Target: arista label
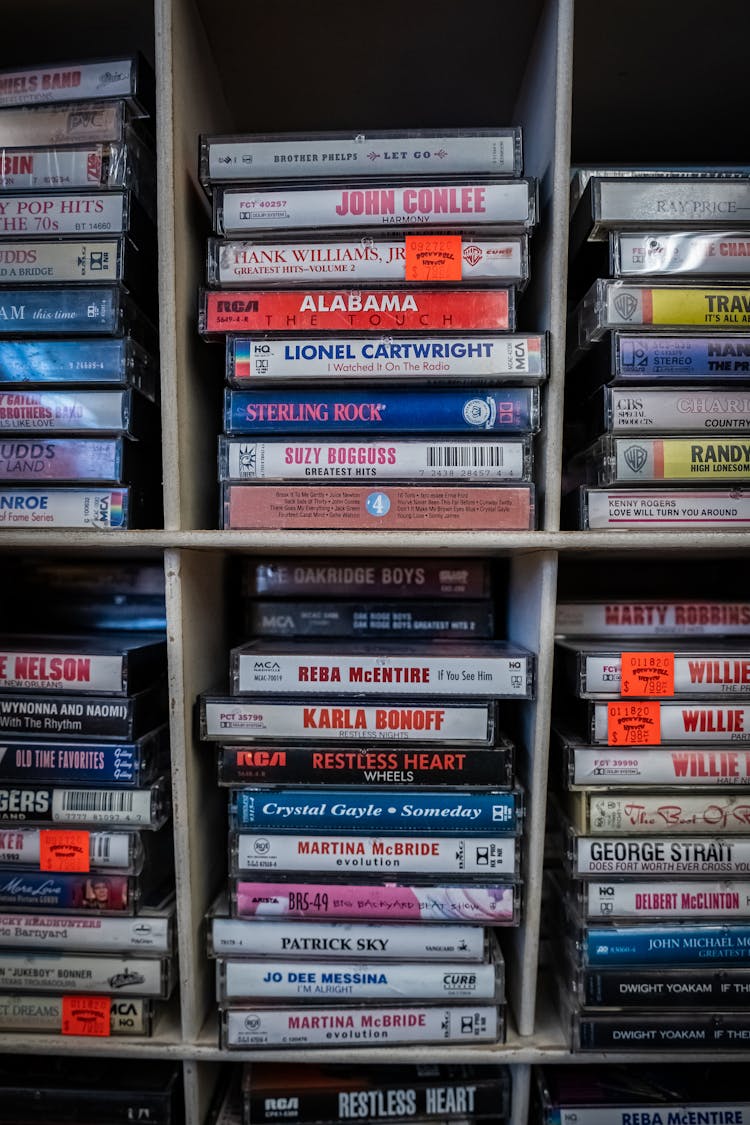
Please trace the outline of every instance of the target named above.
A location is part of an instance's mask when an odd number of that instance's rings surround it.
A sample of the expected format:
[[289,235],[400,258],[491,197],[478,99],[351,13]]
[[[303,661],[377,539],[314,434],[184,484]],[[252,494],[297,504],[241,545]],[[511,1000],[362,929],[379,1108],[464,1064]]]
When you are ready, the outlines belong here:
[[514,330],[515,314],[510,298],[510,289],[489,290],[407,291],[370,290],[346,291],[237,291],[232,293],[204,291],[202,326],[204,333],[225,333],[237,331],[384,330],[479,331]]

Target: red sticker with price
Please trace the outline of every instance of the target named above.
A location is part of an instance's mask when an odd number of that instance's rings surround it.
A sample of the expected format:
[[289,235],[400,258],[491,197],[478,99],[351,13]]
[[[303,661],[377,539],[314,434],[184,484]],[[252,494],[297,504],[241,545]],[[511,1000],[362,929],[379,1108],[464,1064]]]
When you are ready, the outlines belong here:
[[61,1031],[63,1035],[98,1037],[109,1037],[111,1033],[111,998],[107,996],[66,995],[62,997],[62,1010]]
[[405,235],[405,281],[460,281],[462,277],[462,240],[460,235],[433,236],[423,235]]
[[40,870],[52,872],[90,872],[90,835],[89,831],[71,830],[40,830]]
[[670,697],[674,696],[674,666],[675,658],[673,652],[622,652],[621,657],[621,695],[627,697],[642,697],[647,696]]
[[607,705],[608,729],[608,745],[613,746],[642,745],[657,745],[661,744],[660,719],[660,706],[658,702],[639,701],[635,702],[614,702]]

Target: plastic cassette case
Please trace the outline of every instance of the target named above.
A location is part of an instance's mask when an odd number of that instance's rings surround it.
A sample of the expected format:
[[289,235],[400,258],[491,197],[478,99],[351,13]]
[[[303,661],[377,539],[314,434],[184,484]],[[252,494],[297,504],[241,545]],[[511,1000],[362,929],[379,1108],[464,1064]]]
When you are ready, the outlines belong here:
[[[606,387],[594,398],[594,419],[598,428],[611,432],[632,434],[634,443],[642,443],[646,449],[653,449],[650,464],[655,479],[682,479],[673,473],[680,468],[679,455],[690,469],[687,479],[693,479],[700,474],[710,479],[716,476],[735,477],[743,458],[740,454],[743,435],[750,431],[750,396],[741,390],[721,386],[713,387],[663,389],[657,388]],[[662,435],[673,433],[696,435],[679,445],[673,439],[667,443]],[[640,472],[641,455],[633,454],[624,464],[632,472]],[[691,457],[693,443],[697,448]]]
[[[217,742],[330,742],[332,738],[356,743],[386,740],[428,745],[462,745],[489,746],[493,744],[497,724],[496,707],[492,702],[470,701],[452,704],[439,699],[418,704],[407,701],[397,705],[385,699],[364,706],[356,704],[343,706],[336,695],[310,705],[308,700],[297,697],[278,700],[268,704],[263,698],[244,699],[207,693],[199,697],[201,739]],[[2,714],[2,700],[0,696],[0,718]]]
[[494,746],[485,749],[413,750],[392,746],[375,745],[348,749],[336,744],[313,749],[302,746],[255,748],[227,745],[219,748],[219,782],[221,786],[248,784],[323,787],[342,785],[380,786],[395,790],[407,783],[427,789],[460,786],[461,792],[475,787],[511,788],[514,781],[514,745],[500,736]]
[[374,333],[393,331],[418,331],[438,333],[515,331],[516,308],[514,288],[472,289],[427,289],[414,286],[410,289],[282,289],[233,291],[201,290],[199,297],[199,332],[207,337],[242,332],[296,333],[368,331]]
[[750,874],[750,841],[742,837],[696,836],[631,836],[591,837],[569,832],[566,857],[570,873],[575,877],[663,876],[718,877],[742,877]]
[[128,237],[119,236],[110,238],[9,240],[0,242],[0,283],[15,285],[48,283],[83,284],[114,282],[123,282],[132,291],[147,295],[155,290],[155,276],[153,272],[153,259],[147,254],[140,253]]
[[371,1066],[297,1066],[275,1063],[254,1064],[244,1066],[242,1077],[242,1101],[246,1125],[267,1125],[277,1119],[273,1098],[281,1089],[296,1099],[296,1111],[292,1108],[287,1119],[305,1125],[324,1122],[336,1125],[368,1119],[374,1121],[391,1119],[424,1121],[466,1114],[473,1120],[486,1117],[505,1118],[509,1112],[511,1085],[509,1069],[503,1066],[461,1064],[441,1065],[406,1064]]
[[[229,825],[239,830],[265,831],[279,833],[316,832],[375,832],[410,834],[428,825],[436,835],[463,835],[467,828],[479,833],[486,832],[496,836],[512,836],[520,833],[523,813],[521,793],[490,790],[470,793],[454,790],[440,792],[419,790],[406,794],[376,789],[351,790],[331,788],[325,790],[263,789],[240,788],[231,790],[229,798]],[[750,804],[739,798],[725,814],[729,824],[746,813],[750,820]]]
[[604,336],[607,331],[630,326],[637,327],[652,326],[656,328],[675,330],[723,329],[735,332],[750,325],[750,286],[733,286],[728,282],[718,282],[710,285],[697,283],[641,284],[621,280],[599,279],[594,282],[578,308],[578,345],[586,348]]
[[126,99],[132,112],[146,116],[153,111],[154,95],[154,74],[142,56],[137,54],[94,59],[76,60],[52,65],[28,66],[0,70],[0,106],[25,106],[46,103],[71,103],[98,98]]
[[83,694],[74,694],[59,690],[46,692],[19,692],[3,689],[0,693],[0,734],[17,737],[82,739],[94,742],[104,740],[114,743],[137,740],[162,724],[167,713],[166,687],[162,679],[148,689],[126,697],[110,695],[107,699]]
[[682,745],[729,742],[740,745],[750,743],[750,708],[744,701],[722,702],[698,699],[684,702],[652,700],[618,702],[593,702],[589,704],[592,744],[616,745],[622,748],[637,745],[658,745],[662,743],[673,743]]
[[16,911],[42,910],[47,914],[55,913],[94,916],[135,915],[143,896],[142,880],[138,877],[123,875],[93,874],[3,871],[0,875],[0,909]]
[[8,384],[12,387],[64,386],[76,383],[79,390],[99,386],[132,386],[152,401],[156,396],[158,367],[154,359],[130,337],[120,339],[38,340],[0,340],[0,384],[6,389]]
[[580,488],[577,498],[581,528],[606,530],[657,529],[664,531],[711,530],[746,530],[750,528],[750,490],[733,488],[719,489],[707,486],[697,489],[676,487],[662,488],[652,486],[640,489],[618,487],[610,488]]
[[750,602],[694,599],[681,601],[665,600],[640,600],[616,597],[606,601],[557,602],[555,634],[564,638],[587,637],[680,636],[750,636]]
[[173,903],[153,908],[141,903],[137,916],[125,918],[107,914],[96,915],[92,913],[72,915],[20,912],[0,913],[0,949],[19,948],[26,951],[55,950],[89,953],[137,953],[144,956],[168,955],[173,951],[175,916]]
[[[254,187],[216,187],[213,192],[214,229],[219,235],[245,237],[260,231],[340,229],[347,228],[417,227],[421,230],[445,227],[471,228],[488,225],[521,231],[532,228],[536,224],[538,207],[536,182],[528,179],[505,180],[478,177],[470,179],[422,181],[418,184],[402,184],[396,179],[380,179],[361,186],[347,187],[323,181],[310,185],[282,184],[260,190]],[[0,115],[0,140],[2,136],[2,119]]]
[[339,641],[329,644],[310,641],[253,640],[232,650],[230,656],[230,677],[232,694],[294,694],[315,695],[333,692],[339,695],[408,695],[413,697],[443,692],[452,696],[533,699],[534,675],[534,656],[526,650],[503,641],[449,642],[436,641],[388,643],[384,641],[370,643]]
[[729,1052],[746,1052],[750,1034],[750,1015],[737,1013],[714,1015],[706,1013],[676,1014],[637,1014],[626,1012],[597,1015],[589,1013],[572,1013],[572,1022],[574,1051],[630,1051],[645,1052],[684,1051],[703,1056],[706,1051]]
[[488,173],[498,176],[519,176],[522,171],[522,135],[519,126],[481,129],[442,129],[379,131],[353,134],[345,132],[209,135],[200,137],[200,178],[204,186],[227,181],[255,181],[284,179],[382,176],[383,172],[393,170],[399,175],[431,176],[435,173],[453,176]]
[[660,697],[750,696],[750,642],[739,638],[723,639],[718,641],[675,638],[655,638],[647,644],[631,639],[615,641],[581,639],[557,642],[558,658],[568,682],[578,698]]
[[583,917],[593,920],[606,921],[610,920],[651,922],[695,920],[706,921],[733,921],[750,919],[750,881],[714,881],[670,880],[622,880],[603,882],[590,882],[579,884],[574,893]]
[[0,779],[3,783],[102,786],[112,789],[129,789],[142,787],[154,780],[164,761],[168,759],[168,728],[164,726],[131,743],[82,743],[52,740],[5,737],[0,741]]
[[690,383],[703,378],[707,381],[747,380],[750,375],[750,334],[702,333],[672,336],[651,332],[646,335],[615,331],[611,335],[611,372],[619,382],[628,384],[655,381],[662,383]]
[[515,486],[414,484],[392,485],[375,489],[370,485],[314,485],[306,484],[223,484],[219,523],[225,530],[310,530],[374,529],[416,531],[527,531],[535,528],[536,518],[534,485]]
[[[481,877],[489,874],[515,877],[520,869],[520,842],[511,836],[494,837],[490,835],[434,836],[426,832],[406,838],[402,835],[356,836],[328,833],[291,834],[243,831],[229,833],[230,870],[232,874],[267,872],[277,873],[316,872],[342,877],[352,872],[376,879],[388,873],[409,874],[437,879],[450,875]],[[750,855],[750,840],[746,846]]]
[[144,865],[144,853],[140,837],[135,833],[124,831],[98,831],[94,832],[13,827],[0,831],[0,870],[7,873],[14,870],[45,872],[102,872],[115,871],[126,874],[138,874]]
[[228,434],[285,434],[355,433],[364,435],[401,434],[411,436],[424,433],[482,434],[489,431],[506,435],[538,432],[540,422],[540,401],[538,388],[505,388],[499,391],[475,388],[421,392],[384,390],[376,394],[360,391],[302,391],[285,393],[228,391],[225,397],[225,429]]
[[609,434],[600,439],[586,454],[589,479],[598,486],[621,485],[631,486],[637,482],[646,483],[668,481],[683,483],[711,485],[729,480],[747,484],[750,479],[750,442],[741,435],[725,435],[707,438],[704,434],[681,438],[671,437],[643,437],[637,434],[625,437]]
[[245,628],[248,636],[283,637],[400,638],[475,639],[491,639],[494,634],[494,619],[493,606],[490,600],[461,601],[429,600],[408,602],[404,601],[353,600],[322,603],[311,601],[286,601],[281,606],[278,601],[268,599],[249,602],[245,608]]
[[692,231],[684,230],[667,233],[639,232],[628,233],[610,232],[610,271],[613,277],[648,276],[686,276],[733,277],[744,278],[750,276],[750,231]]
[[568,794],[566,801],[566,809],[571,820],[578,830],[592,835],[631,834],[693,834],[702,832],[738,835],[750,833],[750,793],[717,793],[716,789],[709,791],[674,792],[669,790],[647,793],[635,791],[602,792],[595,789]]
[[[106,1012],[100,997],[90,998],[84,994],[69,996],[56,996],[8,993],[0,996],[0,1032],[10,1032],[17,1035],[31,1033],[92,1035],[95,1028],[98,1035],[151,1037],[152,1032],[153,1013],[151,1000],[132,997],[107,997]],[[109,1029],[107,1030],[107,1015],[109,1019]]]
[[729,745],[696,749],[687,745],[665,749],[633,746],[620,747],[592,746],[582,740],[556,732],[562,760],[564,784],[574,789],[585,787],[617,788],[668,787],[679,793],[686,787],[700,786],[723,790],[750,786],[750,753],[743,749]]
[[0,340],[4,343],[4,338],[71,335],[126,337],[132,334],[151,352],[157,352],[155,328],[135,306],[122,285],[106,285],[66,287],[57,286],[0,288]]
[[170,811],[169,782],[167,777],[163,777],[145,789],[44,787],[29,785],[21,787],[0,786],[0,826],[5,827],[11,823],[22,823],[26,825],[85,825],[157,830],[165,823]]
[[220,1042],[226,1050],[274,1047],[324,1047],[377,1045],[497,1043],[505,1040],[504,1009],[490,1006],[458,1006],[454,1007],[409,1005],[371,1009],[355,1007],[230,1009],[221,1014]]
[[501,482],[532,481],[532,448],[530,438],[487,440],[472,435],[465,440],[387,439],[359,441],[345,438],[334,441],[280,439],[267,441],[250,438],[219,438],[219,481],[297,481],[309,483],[330,483],[381,480],[401,482],[442,481]]
[[155,427],[156,418],[153,404],[131,389],[121,390],[92,390],[17,388],[10,390],[0,390],[0,438],[7,434],[19,439],[22,434],[65,434],[82,433],[88,435],[95,433],[122,434],[136,438],[142,437]]
[[520,887],[514,882],[488,882],[485,874],[484,880],[475,882],[397,883],[381,883],[362,881],[358,883],[293,883],[288,878],[282,883],[242,880],[229,881],[233,916],[242,919],[288,921],[412,922],[425,923],[468,923],[483,926],[516,926],[520,916]]
[[[4,282],[29,280],[29,271],[33,266],[32,247],[19,252],[15,244],[30,238],[48,239],[53,236],[69,236],[81,240],[82,236],[120,235],[129,232],[131,239],[145,251],[153,237],[153,226],[129,191],[61,193],[57,191],[30,193],[0,193],[0,265],[25,267],[14,280],[5,270],[1,275]],[[88,275],[88,281],[96,280],[95,271],[102,258],[87,265],[94,275]],[[37,276],[38,281],[68,281],[66,277]],[[53,252],[40,249],[36,258],[41,262]],[[65,253],[64,248],[58,251],[57,260]],[[105,276],[101,281],[116,280]]]
[[528,243],[525,235],[490,236],[477,232],[463,231],[459,234],[444,233],[382,236],[353,232],[349,239],[333,238],[322,240],[260,240],[210,239],[208,245],[207,284],[221,289],[244,288],[256,281],[264,286],[340,286],[342,281],[355,284],[395,284],[422,281],[428,284],[512,284],[522,288],[529,278]]
[[0,107],[0,148],[33,148],[115,142],[123,142],[132,113],[124,100],[91,100],[74,104],[19,106]]
[[120,695],[131,694],[149,686],[166,672],[166,642],[160,638],[97,635],[92,637],[68,636],[54,637],[27,635],[0,635],[0,689],[15,691],[64,691]]
[[450,336],[410,336],[399,333],[399,337],[370,337],[351,334],[327,337],[323,339],[257,335],[227,336],[226,374],[229,385],[241,389],[253,386],[296,384],[313,380],[317,383],[355,383],[379,384],[403,380],[413,383],[469,383],[486,380],[500,383],[537,384],[547,375],[547,341],[544,335],[482,334],[469,333]]
[[620,970],[603,971],[592,969],[581,970],[572,981],[574,992],[583,1008],[591,1009],[610,1008],[630,1008],[655,1010],[706,1009],[715,1010],[745,1008],[750,990],[750,969],[734,969],[634,970],[630,967]]
[[750,926],[739,922],[720,925],[696,922],[677,922],[661,924],[647,923],[632,925],[593,923],[583,923],[576,942],[575,959],[582,967],[614,968],[623,966],[664,967],[706,967],[710,965],[750,966]]
[[172,988],[172,958],[137,957],[130,955],[80,955],[50,952],[31,954],[0,949],[0,985],[5,991],[55,994],[60,992],[129,995],[163,999],[168,997]]
[[116,484],[132,479],[140,466],[138,459],[133,462],[134,445],[122,438],[77,438],[45,437],[36,441],[36,435],[0,437],[0,481],[7,482],[35,483],[91,481]]
[[242,597],[321,598],[371,597],[405,600],[432,598],[451,600],[459,598],[489,598],[491,593],[490,572],[487,561],[477,558],[392,558],[384,561],[374,558],[365,560],[361,557],[324,556],[314,560],[300,557],[248,558],[242,560]]

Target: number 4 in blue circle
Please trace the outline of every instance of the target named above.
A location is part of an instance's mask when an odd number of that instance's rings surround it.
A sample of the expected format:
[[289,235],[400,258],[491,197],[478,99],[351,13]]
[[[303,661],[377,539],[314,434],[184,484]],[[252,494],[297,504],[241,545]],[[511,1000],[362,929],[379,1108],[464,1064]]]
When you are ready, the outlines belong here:
[[366,502],[366,509],[369,514],[378,517],[383,517],[389,512],[391,504],[388,495],[382,492],[375,492],[368,495]]

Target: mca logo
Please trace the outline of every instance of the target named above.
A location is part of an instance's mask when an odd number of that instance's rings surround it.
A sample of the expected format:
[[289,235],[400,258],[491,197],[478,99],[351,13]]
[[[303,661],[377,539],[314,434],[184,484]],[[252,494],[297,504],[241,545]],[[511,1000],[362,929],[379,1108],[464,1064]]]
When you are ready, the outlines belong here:
[[637,308],[638,304],[637,298],[631,293],[627,292],[622,292],[614,300],[614,307],[622,319],[628,321],[632,318]]
[[640,446],[635,445],[627,448],[624,452],[624,458],[627,465],[634,473],[640,472],[644,467],[648,458],[647,450]]
[[464,260],[470,265],[474,267],[480,262],[484,255],[482,249],[474,244],[470,244],[465,247],[462,255]]

